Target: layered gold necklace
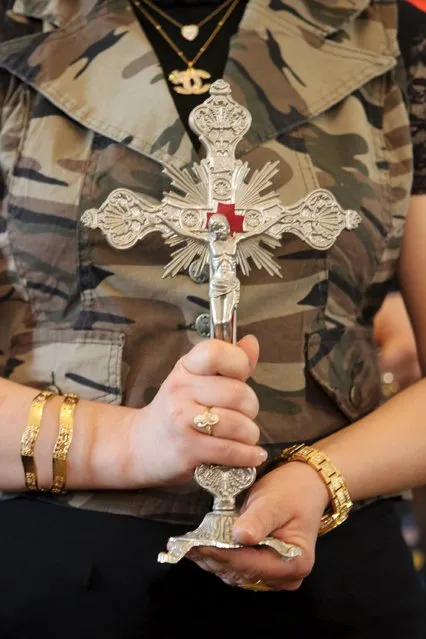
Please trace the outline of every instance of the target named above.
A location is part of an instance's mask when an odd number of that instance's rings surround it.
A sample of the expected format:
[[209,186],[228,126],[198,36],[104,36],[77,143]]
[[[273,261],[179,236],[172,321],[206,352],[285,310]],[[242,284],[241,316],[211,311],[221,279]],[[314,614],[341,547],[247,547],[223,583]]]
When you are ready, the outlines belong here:
[[171,24],[179,28],[182,37],[188,41],[192,41],[196,39],[199,34],[200,28],[209,22],[214,17],[218,14],[227,6],[231,4],[233,0],[226,0],[213,11],[200,21],[198,23],[184,24],[176,20],[171,16],[170,16],[158,6],[149,0],[139,0],[144,4],[151,8],[155,12]]
[[[163,28],[146,9],[146,7],[142,6],[142,1],[148,4],[146,0],[132,0],[132,3],[155,28],[165,41],[186,65],[186,69],[182,70],[174,70],[168,75],[168,79],[174,86],[174,91],[182,95],[198,95],[206,93],[209,89],[212,83],[204,83],[205,80],[209,80],[211,76],[209,72],[203,69],[197,68],[195,66],[199,59],[204,54],[228,19],[240,0],[230,0],[222,4],[220,10],[229,4],[229,7],[212,32],[193,58],[189,60]],[[204,19],[204,24],[220,11],[217,8],[213,13],[207,16],[208,20]],[[180,27],[182,33],[182,27],[187,26],[192,26],[199,27],[201,23],[197,25],[182,25],[178,23],[175,25]]]

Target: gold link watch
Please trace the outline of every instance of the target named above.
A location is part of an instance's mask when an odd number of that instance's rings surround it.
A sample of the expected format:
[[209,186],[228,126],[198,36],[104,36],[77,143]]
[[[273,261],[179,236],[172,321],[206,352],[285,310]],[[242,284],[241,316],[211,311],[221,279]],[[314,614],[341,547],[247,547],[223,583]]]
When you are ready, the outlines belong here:
[[281,451],[278,464],[283,464],[295,461],[306,463],[318,472],[327,489],[330,499],[330,505],[321,520],[319,535],[322,535],[332,530],[345,521],[348,517],[353,505],[350,495],[343,477],[340,472],[328,457],[321,451],[303,444],[292,446]]

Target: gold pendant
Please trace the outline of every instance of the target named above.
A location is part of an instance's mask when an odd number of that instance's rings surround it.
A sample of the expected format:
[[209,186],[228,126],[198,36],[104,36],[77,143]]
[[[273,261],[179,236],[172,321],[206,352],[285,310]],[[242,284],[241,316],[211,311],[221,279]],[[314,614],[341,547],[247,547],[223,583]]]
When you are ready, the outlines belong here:
[[175,85],[174,90],[178,93],[184,95],[200,95],[205,93],[210,89],[211,83],[203,84],[203,80],[211,78],[211,74],[204,70],[191,67],[188,67],[185,71],[174,70],[169,74],[168,78],[171,83]]
[[187,25],[183,25],[181,29],[181,33],[182,37],[188,41],[192,41],[195,40],[199,33],[199,29],[197,25],[193,24],[189,24]]

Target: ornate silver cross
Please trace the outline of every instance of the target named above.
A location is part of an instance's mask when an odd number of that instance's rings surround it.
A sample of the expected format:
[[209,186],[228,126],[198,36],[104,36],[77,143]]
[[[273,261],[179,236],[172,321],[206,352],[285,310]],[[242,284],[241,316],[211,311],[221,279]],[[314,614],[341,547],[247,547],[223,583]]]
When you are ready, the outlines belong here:
[[[264,268],[271,275],[281,276],[280,267],[274,260],[271,250],[278,246],[284,233],[293,233],[315,249],[328,250],[343,230],[356,228],[362,219],[355,211],[342,209],[332,194],[324,189],[315,190],[302,200],[286,208],[271,187],[271,179],[278,171],[278,162],[269,162],[260,170],[250,173],[248,165],[235,157],[235,148],[251,125],[251,113],[232,99],[230,87],[224,80],[217,80],[210,88],[210,97],[191,112],[189,123],[207,150],[205,159],[182,171],[168,165],[164,169],[175,189],[165,193],[161,205],[155,205],[125,188],[113,191],[99,209],[90,209],[83,214],[82,221],[88,227],[101,229],[110,244],[117,249],[128,249],[151,232],[160,232],[166,243],[172,247],[180,245],[172,254],[172,259],[165,268],[163,277],[174,276],[196,262],[195,275],[199,275],[207,263],[210,273],[209,286],[211,337],[231,342],[236,342],[236,315],[240,294],[240,282],[237,276],[237,266],[246,276],[251,271],[251,260],[257,268]],[[169,539],[168,552],[159,553],[159,562],[177,563],[193,546],[239,547],[232,537],[232,527],[238,515],[235,509],[235,497],[255,482],[255,468],[235,468],[212,465],[200,465],[195,471],[195,481],[215,497],[213,511],[207,514],[197,529],[182,536]],[[273,548],[284,557],[290,559],[300,554],[299,548],[269,537],[259,543]]]

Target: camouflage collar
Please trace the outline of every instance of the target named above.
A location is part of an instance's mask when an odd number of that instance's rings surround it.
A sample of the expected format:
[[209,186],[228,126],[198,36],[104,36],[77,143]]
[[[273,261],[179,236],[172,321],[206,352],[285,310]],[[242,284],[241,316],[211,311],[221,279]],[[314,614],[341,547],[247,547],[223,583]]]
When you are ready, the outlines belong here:
[[99,2],[99,0],[15,0],[13,7],[13,12],[17,15],[44,21],[60,28],[66,26],[70,21],[87,16]]
[[[179,118],[157,60],[127,0],[17,0],[14,6],[29,15],[64,25],[53,30],[7,42],[0,47],[0,65],[26,82],[73,119],[96,132],[157,160],[183,166],[194,159],[194,150]],[[240,148],[240,153],[292,129],[329,108],[370,79],[395,65],[394,52],[381,23],[372,24],[369,46],[361,48],[346,32],[336,39],[325,39],[326,35],[349,22],[368,4],[368,0],[326,0],[322,2],[291,0],[271,0],[272,11],[268,6],[268,0],[251,0],[232,44],[224,76],[233,86],[237,100],[245,103],[252,113],[254,122],[248,138]],[[309,83],[303,80],[304,72],[309,72]],[[308,71],[315,66],[318,71],[314,76]]]
[[[276,11],[289,12],[304,19],[314,28],[328,34],[336,30],[344,23],[350,20],[364,10],[369,3],[369,0],[325,0],[321,1],[309,0],[270,0],[270,8]],[[105,0],[15,0],[13,8],[14,13],[27,17],[47,21],[58,27],[63,27],[71,21],[87,16],[97,6],[105,4]]]

